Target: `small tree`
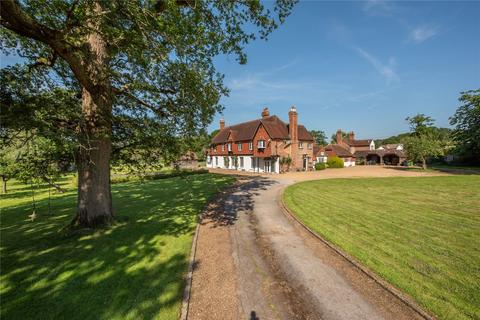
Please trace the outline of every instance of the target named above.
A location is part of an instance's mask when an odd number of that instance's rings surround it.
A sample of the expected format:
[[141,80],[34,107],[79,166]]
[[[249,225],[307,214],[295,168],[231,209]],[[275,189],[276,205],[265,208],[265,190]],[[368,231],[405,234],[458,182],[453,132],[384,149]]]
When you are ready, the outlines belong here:
[[425,169],[427,168],[426,160],[430,157],[443,156],[444,152],[441,141],[432,133],[428,132],[418,136],[412,136],[405,138],[404,142],[404,146],[407,151],[407,155],[410,160],[422,163],[422,168]]
[[459,100],[462,104],[456,111],[454,115],[450,119],[450,124],[455,126],[453,137],[456,143],[457,149],[460,155],[462,155],[468,161],[478,164],[480,163],[480,89],[462,92]]
[[327,137],[324,131],[318,130],[311,130],[310,133],[313,137],[317,145],[326,145],[327,143]]
[[410,160],[422,163],[422,168],[424,169],[428,168],[426,162],[429,157],[435,157],[443,155],[445,151],[445,144],[446,137],[441,137],[438,130],[433,126],[434,120],[430,117],[423,114],[418,114],[412,117],[408,117],[405,119],[409,122],[412,134],[404,139],[404,146],[407,152],[407,155]]
[[0,174],[2,181],[2,193],[7,193],[7,181],[15,175],[16,169],[15,162],[10,151],[9,153],[4,147],[0,152]]

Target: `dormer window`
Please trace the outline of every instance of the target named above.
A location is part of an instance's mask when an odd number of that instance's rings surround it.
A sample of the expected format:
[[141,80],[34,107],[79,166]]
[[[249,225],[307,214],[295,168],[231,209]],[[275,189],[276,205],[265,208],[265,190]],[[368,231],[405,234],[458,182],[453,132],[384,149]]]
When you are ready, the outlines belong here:
[[266,140],[258,140],[257,144],[257,148],[260,149],[265,149],[266,146],[265,141]]

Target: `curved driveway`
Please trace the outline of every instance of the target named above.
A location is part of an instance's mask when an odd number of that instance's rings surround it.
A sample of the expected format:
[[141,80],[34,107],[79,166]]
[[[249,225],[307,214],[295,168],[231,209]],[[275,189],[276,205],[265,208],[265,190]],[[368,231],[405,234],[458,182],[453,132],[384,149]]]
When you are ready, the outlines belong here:
[[[246,176],[241,178],[241,182],[234,190],[218,200],[219,204],[201,226],[196,259],[198,266],[193,275],[192,293],[188,319],[416,319],[420,316],[325,245],[309,234],[284,214],[278,201],[284,188],[295,181],[291,180],[306,173],[299,174],[263,177]],[[405,172],[386,169],[363,169],[357,171],[345,169],[344,173],[362,176],[405,175]],[[340,170],[328,173],[335,175]],[[214,239],[223,239],[220,243]]]

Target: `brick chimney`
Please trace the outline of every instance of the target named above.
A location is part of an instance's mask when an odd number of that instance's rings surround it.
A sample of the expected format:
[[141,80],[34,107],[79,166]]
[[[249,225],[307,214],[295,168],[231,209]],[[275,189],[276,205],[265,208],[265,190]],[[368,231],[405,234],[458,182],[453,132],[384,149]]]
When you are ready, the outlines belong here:
[[342,144],[343,140],[342,142],[342,130],[340,129],[338,129],[336,135],[336,140],[337,144]]
[[349,134],[349,142],[352,143],[355,139],[355,135],[353,131],[350,131]]
[[261,114],[262,118],[266,118],[270,116],[269,110],[268,107],[265,107],[262,112]]
[[221,118],[220,121],[220,130],[223,130],[225,127],[225,122],[224,118]]
[[298,139],[298,115],[295,106],[293,106],[290,108],[289,115],[289,132],[290,138],[292,142],[296,142]]

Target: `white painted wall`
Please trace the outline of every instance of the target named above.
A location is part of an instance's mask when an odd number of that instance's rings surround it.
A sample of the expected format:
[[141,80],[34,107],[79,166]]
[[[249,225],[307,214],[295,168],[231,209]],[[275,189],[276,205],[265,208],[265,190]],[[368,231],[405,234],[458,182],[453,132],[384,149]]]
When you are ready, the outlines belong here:
[[348,161],[347,162],[344,158],[344,167],[351,167],[355,166],[355,162],[354,160]]
[[[237,169],[234,165],[234,156],[229,156],[229,164],[227,168],[225,165],[224,156],[211,156],[211,160],[209,163],[207,160],[207,167],[212,168],[218,168],[243,171],[257,172],[264,173],[265,171],[265,160],[261,158],[254,158],[248,154],[244,156],[238,156],[238,165]],[[270,160],[272,173],[280,173],[280,164],[278,159],[274,160]],[[242,168],[240,165],[240,157],[243,157],[244,164]],[[218,159],[218,163],[217,165],[216,159]]]

